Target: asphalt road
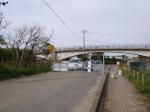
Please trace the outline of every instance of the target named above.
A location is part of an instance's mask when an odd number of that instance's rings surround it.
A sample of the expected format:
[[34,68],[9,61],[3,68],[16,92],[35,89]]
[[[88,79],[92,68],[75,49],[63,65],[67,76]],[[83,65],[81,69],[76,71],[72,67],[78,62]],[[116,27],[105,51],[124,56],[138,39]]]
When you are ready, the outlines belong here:
[[87,112],[91,110],[92,106],[93,105],[102,85],[104,75],[99,73],[69,72],[60,72],[56,73],[49,73],[45,75],[34,76],[26,78],[22,78],[18,79],[3,81],[0,82],[0,112]]

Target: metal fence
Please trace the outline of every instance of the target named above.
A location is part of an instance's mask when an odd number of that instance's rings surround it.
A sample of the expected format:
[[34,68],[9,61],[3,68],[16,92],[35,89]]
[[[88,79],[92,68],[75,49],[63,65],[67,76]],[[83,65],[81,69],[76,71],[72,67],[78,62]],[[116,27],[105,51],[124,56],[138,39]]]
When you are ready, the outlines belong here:
[[[70,70],[68,67],[68,63],[53,63],[53,64],[52,68],[54,72],[62,72],[63,70],[63,72],[67,71],[71,71]],[[92,64],[91,68],[91,72],[103,72],[104,70],[104,65],[102,64]],[[82,68],[78,69],[77,65],[74,69],[71,70],[73,71],[88,71],[88,66],[85,67],[85,66]]]
[[66,63],[53,63],[53,67],[52,67],[54,72],[67,71],[68,71],[68,64]]

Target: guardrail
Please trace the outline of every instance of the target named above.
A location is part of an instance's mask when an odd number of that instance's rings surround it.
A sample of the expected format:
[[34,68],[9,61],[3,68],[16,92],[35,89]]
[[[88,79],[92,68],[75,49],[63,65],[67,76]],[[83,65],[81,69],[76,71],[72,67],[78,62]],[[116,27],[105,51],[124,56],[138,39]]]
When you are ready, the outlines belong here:
[[[89,50],[102,49],[141,49],[150,50],[150,44],[117,44],[115,45],[89,45],[85,47],[85,50]],[[83,50],[83,46],[74,46],[70,47],[61,47],[57,49],[58,52],[65,51],[81,50]]]

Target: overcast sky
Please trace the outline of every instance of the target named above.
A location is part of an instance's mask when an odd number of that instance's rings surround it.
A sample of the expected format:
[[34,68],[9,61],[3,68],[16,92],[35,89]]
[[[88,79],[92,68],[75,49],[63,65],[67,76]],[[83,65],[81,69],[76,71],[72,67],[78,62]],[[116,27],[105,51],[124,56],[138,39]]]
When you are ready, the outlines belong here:
[[77,37],[69,31],[49,9],[45,5],[42,0],[8,0],[9,4],[5,7],[0,7],[4,13],[7,19],[13,23],[9,26],[9,30],[13,31],[12,30],[25,24],[31,25],[36,23],[41,25],[47,28],[48,33],[50,34],[52,27],[56,31],[52,41],[57,47],[64,46],[73,46],[82,45],[82,36],[81,29],[87,29],[86,40],[86,44],[90,45],[101,44],[142,44],[146,43],[146,44],[150,43],[150,0],[47,0],[53,8],[61,17],[80,37]]

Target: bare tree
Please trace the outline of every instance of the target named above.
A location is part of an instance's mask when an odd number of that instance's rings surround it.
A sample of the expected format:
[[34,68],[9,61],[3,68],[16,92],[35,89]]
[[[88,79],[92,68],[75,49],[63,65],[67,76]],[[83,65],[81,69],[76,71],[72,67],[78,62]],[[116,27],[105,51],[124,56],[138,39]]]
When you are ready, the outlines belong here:
[[11,23],[5,20],[5,17],[1,11],[0,14],[0,31],[7,28]]
[[2,12],[0,12],[0,45],[2,45],[6,44],[4,37],[1,33],[2,33],[2,30],[6,29],[10,24],[10,22],[6,21],[4,16]]
[[[29,27],[27,27],[26,25],[22,27],[17,29],[15,33],[15,38],[13,38],[9,37],[9,45],[11,45],[11,47],[15,49],[16,54],[16,58],[17,64],[19,67],[21,66],[25,58],[29,57],[33,54],[35,55],[37,53],[41,52],[47,47],[46,44],[47,43],[50,41],[50,37],[46,36],[44,32],[45,30],[46,29],[40,26],[41,25],[36,25]],[[21,54],[20,52],[21,50]]]

